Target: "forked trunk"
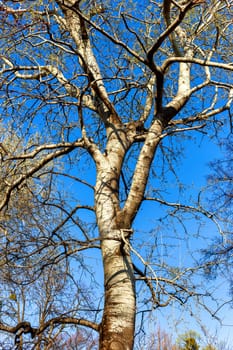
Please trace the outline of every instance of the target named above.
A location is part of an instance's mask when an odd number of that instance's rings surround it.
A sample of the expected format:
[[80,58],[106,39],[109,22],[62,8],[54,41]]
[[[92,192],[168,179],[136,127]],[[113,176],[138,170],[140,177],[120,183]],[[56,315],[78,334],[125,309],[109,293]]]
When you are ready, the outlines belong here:
[[108,234],[102,242],[102,251],[104,267],[105,289],[105,299],[104,312],[101,327],[99,349],[102,350],[133,350],[135,320],[135,291],[133,270],[129,250],[127,244],[127,238],[124,238],[123,234],[123,230],[114,230]]

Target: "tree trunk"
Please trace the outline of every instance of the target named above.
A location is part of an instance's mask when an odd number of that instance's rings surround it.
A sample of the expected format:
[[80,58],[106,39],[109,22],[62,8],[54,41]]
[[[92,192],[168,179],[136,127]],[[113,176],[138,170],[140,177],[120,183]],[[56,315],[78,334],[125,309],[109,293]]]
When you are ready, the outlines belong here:
[[[104,311],[101,328],[99,350],[133,350],[135,322],[135,290],[133,269],[129,250],[127,244],[127,232],[124,230],[113,230],[103,234],[104,238],[102,242],[102,250],[104,269],[105,293],[105,298]],[[124,238],[124,233],[126,234]]]

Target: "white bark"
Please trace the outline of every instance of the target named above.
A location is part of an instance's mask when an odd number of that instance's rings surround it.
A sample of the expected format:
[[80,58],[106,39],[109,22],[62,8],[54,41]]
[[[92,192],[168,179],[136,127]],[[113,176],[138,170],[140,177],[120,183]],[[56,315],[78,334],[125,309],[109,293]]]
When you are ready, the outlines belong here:
[[[88,36],[88,32],[84,21],[78,12],[78,6],[69,8],[63,5],[61,1],[56,1],[61,7],[65,15],[67,29],[68,29],[77,46],[77,52],[79,57],[79,61],[84,70],[88,75],[90,83],[92,88],[94,101],[96,99],[96,95],[100,100],[95,102],[97,102],[98,109],[101,116],[106,123],[108,118],[110,122],[114,122],[118,120],[116,112],[113,106],[108,97],[108,95],[104,85],[102,75],[100,71],[99,66],[93,53],[91,44]],[[76,5],[74,1],[72,5]],[[102,102],[100,105],[100,101]]]
[[119,211],[118,202],[118,180],[115,172],[105,168],[98,177],[96,193],[96,211],[101,240],[101,247],[103,260],[104,272],[105,301],[104,312],[101,324],[100,333],[100,350],[124,350],[133,348],[135,313],[135,296],[133,271],[130,254],[125,243],[126,238],[122,235],[128,234],[128,230],[118,229],[117,226],[118,224],[116,219]]
[[[100,331],[100,350],[129,350],[133,349],[136,305],[135,307],[135,285],[133,269],[130,253],[129,240],[133,221],[139,209],[144,197],[152,162],[159,144],[164,135],[164,130],[173,117],[183,108],[194,91],[200,89],[208,84],[210,80],[210,75],[206,69],[206,81],[191,89],[190,82],[190,69],[192,64],[211,67],[227,69],[233,71],[233,65],[219,62],[210,62],[210,55],[205,59],[194,58],[192,44],[182,27],[182,20],[192,4],[191,0],[184,7],[180,7],[179,15],[174,21],[170,21],[170,7],[171,3],[178,8],[179,2],[164,1],[164,10],[168,7],[168,19],[164,13],[167,27],[150,48],[146,52],[146,46],[142,56],[125,43],[120,40],[117,35],[105,32],[105,25],[101,28],[86,17],[80,12],[79,1],[73,0],[55,0],[62,11],[55,11],[54,17],[63,28],[70,33],[73,43],[72,51],[63,47],[59,40],[54,42],[45,36],[43,43],[51,43],[67,53],[76,54],[81,74],[87,78],[83,88],[75,85],[78,80],[77,76],[73,73],[73,79],[67,79],[62,69],[47,63],[43,65],[23,66],[13,64],[14,58],[0,56],[2,67],[0,74],[7,76],[10,72],[16,79],[33,80],[38,80],[40,84],[46,78],[56,79],[66,92],[66,96],[72,96],[79,109],[80,130],[82,134],[81,139],[73,143],[63,143],[39,146],[26,154],[14,156],[14,160],[25,160],[38,157],[40,153],[45,155],[27,171],[21,174],[12,182],[6,182],[7,189],[4,197],[0,203],[0,209],[6,206],[12,192],[52,160],[67,154],[77,147],[83,148],[90,153],[96,164],[97,177],[95,189],[95,209],[100,238],[104,270],[105,303],[102,322],[100,326],[83,320],[76,321],[71,318],[59,319],[65,324],[77,324],[87,326]],[[125,80],[125,86],[120,84],[117,93],[108,94],[98,61],[98,56],[95,56],[89,34],[91,26],[106,38],[136,59],[144,66],[147,78],[149,68],[151,75],[147,86],[148,94],[144,101],[144,110],[135,109],[142,116],[134,116],[125,124],[120,120],[112,101],[118,101],[111,97],[118,95],[121,89],[129,92],[127,77],[110,76],[113,91],[115,78]],[[119,183],[125,155],[132,144],[137,141],[143,142],[136,164],[128,196],[122,209],[120,206],[119,199]],[[163,105],[164,81],[168,69],[174,62],[179,64],[178,88],[175,97],[165,106]],[[88,123],[92,123],[91,115],[82,115],[84,107],[96,111],[95,117],[100,119],[101,128],[105,124],[106,134],[102,134],[106,147],[103,153],[91,138],[91,131],[94,124],[89,128],[85,119],[89,118]],[[155,56],[163,43],[170,38],[176,57],[169,57],[162,63]],[[206,118],[222,110],[212,107],[202,112]],[[148,130],[143,129],[144,123],[150,119],[153,107],[157,110]],[[7,148],[0,144],[4,158],[11,159]],[[228,103],[223,108],[229,108],[233,98],[230,86]],[[189,117],[189,121],[195,121],[204,117],[199,113],[194,120]],[[142,126],[143,132],[137,134],[137,125]],[[41,334],[50,324],[46,323],[46,328],[34,331]],[[212,21],[212,17],[207,17],[207,24]],[[189,131],[200,126],[189,126]],[[140,86],[135,77],[134,84]],[[98,131],[94,130],[94,141]],[[10,14],[16,10],[7,9]],[[156,99],[154,88],[157,84]],[[52,319],[51,324],[56,324],[56,320]],[[201,26],[197,29],[201,31],[205,27]],[[176,119],[173,125],[181,122]],[[15,328],[5,329],[14,332]],[[130,97],[125,97],[127,104]],[[177,50],[178,43],[181,50]],[[123,54],[118,57],[125,58]],[[49,153],[44,154],[44,150]]]
[[102,245],[102,253],[104,265],[105,297],[104,315],[103,316],[100,334],[100,350],[128,350],[133,349],[135,317],[135,299],[134,280],[133,269],[129,252],[122,238],[121,234],[124,230],[109,230],[111,231],[102,233],[103,238]]
[[123,222],[119,220],[120,211],[118,194],[120,173],[124,157],[130,142],[125,136],[125,132],[118,129],[117,135],[113,132],[109,137],[105,156],[100,156],[96,158],[97,168],[97,176],[95,197],[96,205],[96,214],[101,240],[101,247],[103,260],[104,272],[105,302],[104,311],[100,331],[100,350],[128,350],[133,349],[135,319],[135,300],[134,277],[130,254],[128,247],[126,243],[130,232]]

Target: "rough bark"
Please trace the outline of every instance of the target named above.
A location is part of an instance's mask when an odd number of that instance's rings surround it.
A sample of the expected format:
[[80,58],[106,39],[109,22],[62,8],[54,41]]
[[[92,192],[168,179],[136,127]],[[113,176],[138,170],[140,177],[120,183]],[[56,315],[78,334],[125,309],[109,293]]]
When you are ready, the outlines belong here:
[[128,145],[123,133],[119,130],[117,133],[118,137],[113,133],[106,148],[106,152],[110,155],[101,156],[99,153],[96,160],[98,174],[97,178],[95,195],[97,220],[101,239],[101,247],[103,259],[105,297],[104,312],[100,329],[100,336],[99,349],[103,350],[132,349],[134,340],[135,310],[135,293],[133,269],[130,254],[127,243],[131,232],[129,227],[124,227],[124,222],[120,223],[117,219],[120,213],[118,194],[119,178],[123,160]]
[[104,232],[103,234],[104,238],[102,242],[102,253],[104,265],[105,299],[104,312],[100,332],[100,350],[128,350],[133,348],[134,338],[135,312],[135,297],[134,278],[132,265],[129,251],[126,242],[128,238],[123,238],[124,232],[123,230],[113,230],[115,231]]
[[[204,1],[199,0],[183,2],[163,1],[163,12],[166,25],[165,29],[148,49],[144,48],[145,57],[123,42],[115,35],[111,35],[90,20],[80,9],[80,1],[72,0],[55,0],[62,10],[56,13],[58,22],[70,35],[73,40],[72,54],[76,54],[81,70],[86,78],[86,91],[75,85],[75,80],[66,78],[60,68],[47,64],[40,66],[14,66],[12,58],[0,57],[4,64],[0,74],[13,73],[16,79],[37,80],[49,76],[56,80],[64,89],[67,95],[76,100],[79,108],[81,138],[75,142],[40,146],[15,159],[23,161],[37,156],[43,150],[51,152],[44,155],[41,160],[19,176],[12,182],[7,182],[6,193],[0,203],[0,209],[7,205],[13,191],[23,184],[51,161],[78,148],[84,149],[90,153],[96,165],[97,177],[95,189],[95,208],[103,258],[105,299],[103,317],[100,325],[81,319],[77,320],[67,317],[53,318],[37,329],[31,327],[29,323],[21,323],[16,327],[9,327],[0,324],[0,329],[18,335],[31,334],[32,338],[41,334],[52,324],[70,324],[86,326],[100,332],[100,350],[133,350],[136,306],[135,299],[135,282],[129,244],[133,221],[143,201],[152,163],[159,143],[164,136],[163,131],[189,100],[194,90],[191,83],[191,64],[233,70],[231,64],[211,61],[209,53],[204,59],[194,56],[195,52],[192,36],[190,39],[182,25],[185,15],[194,5]],[[108,92],[108,85],[105,81],[91,40],[90,28],[98,30],[104,37],[123,49],[125,53],[145,66],[145,72],[150,69],[151,76],[147,87],[148,93],[141,116],[121,120],[113,101],[112,95]],[[134,142],[143,142],[136,164],[125,203],[122,209],[119,202],[119,183],[125,155]],[[94,111],[105,128],[104,141],[100,148],[85,130],[85,119],[81,116],[84,108]],[[177,80],[177,91],[165,106],[164,99],[164,80],[169,67],[175,62],[180,65]],[[176,56],[169,56],[158,66],[160,59],[156,60],[156,54],[167,39]],[[206,81],[196,87],[196,91],[209,82],[211,77],[206,73]],[[200,31],[212,19],[212,13],[198,29]],[[230,90],[228,103],[223,107],[227,109],[232,101],[232,89]],[[4,6],[6,13],[14,13],[19,11]],[[176,11],[178,15],[171,18],[171,5]],[[4,146],[0,144],[5,158],[8,153]],[[123,89],[129,89],[127,78]],[[106,143],[106,149],[102,154],[102,146]],[[189,116],[189,121],[196,121]],[[154,109],[154,118],[151,116]],[[217,108],[213,113],[217,114]],[[178,125],[181,121],[175,121]],[[60,224],[61,228],[65,220]]]

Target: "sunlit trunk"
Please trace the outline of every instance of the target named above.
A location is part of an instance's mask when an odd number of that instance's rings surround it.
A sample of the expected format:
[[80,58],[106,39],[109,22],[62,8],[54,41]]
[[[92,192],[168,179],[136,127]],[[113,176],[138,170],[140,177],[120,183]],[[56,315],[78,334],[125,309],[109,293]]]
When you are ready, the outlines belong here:
[[105,299],[104,310],[101,328],[99,350],[129,350],[133,349],[135,322],[135,291],[133,271],[129,250],[127,246],[127,238],[124,238],[123,230],[115,230],[110,233],[113,238],[112,240],[108,234],[102,242],[102,250],[104,269],[105,293]]
[[[133,270],[128,242],[131,232],[128,227],[126,228],[123,221],[119,222],[117,218],[120,211],[118,195],[119,173],[117,165],[121,164],[121,159],[118,152],[114,152],[113,156],[110,161],[102,162],[102,167],[100,167],[97,177],[95,198],[96,202],[96,210],[97,220],[101,242],[101,248],[103,260],[104,274],[104,286],[105,296],[103,316],[100,329],[99,350],[129,350],[133,349],[135,322],[135,284]],[[115,166],[111,166],[114,162]]]

